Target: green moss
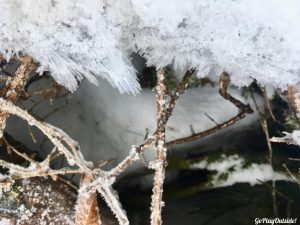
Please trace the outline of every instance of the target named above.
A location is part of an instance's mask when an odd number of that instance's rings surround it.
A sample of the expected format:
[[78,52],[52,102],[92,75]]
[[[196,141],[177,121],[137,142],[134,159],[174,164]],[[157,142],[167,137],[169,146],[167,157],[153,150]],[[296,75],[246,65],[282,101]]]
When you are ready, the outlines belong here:
[[206,190],[205,189],[203,185],[198,185],[200,186],[191,186],[184,189],[180,189],[176,191],[167,193],[166,196],[167,199],[178,199],[183,198],[194,195],[196,193],[197,193],[202,190]]
[[187,160],[183,158],[169,158],[168,163],[167,169],[171,169],[169,170],[176,169],[188,169],[190,165],[190,162]]
[[283,114],[284,118],[284,125],[286,129],[290,131],[295,130],[299,128],[299,125],[296,119],[295,120],[295,116],[289,111],[291,110],[284,110]]
[[15,204],[19,202],[19,198],[22,193],[23,189],[22,182],[21,180],[16,180],[18,181],[14,181],[10,187],[2,189],[2,195],[1,200],[0,207],[8,207],[13,209],[17,207],[18,205],[19,204]]
[[220,174],[219,173],[218,180],[219,181],[227,181],[228,177],[229,177],[229,173],[225,172]]
[[215,82],[213,81],[209,78],[205,77],[200,79],[194,76],[190,79],[190,80],[188,84],[188,88],[193,89],[191,88],[203,87],[207,85],[210,85],[211,87],[215,87]]
[[168,69],[165,77],[166,86],[168,91],[170,92],[175,90],[177,86],[178,82],[176,78],[173,73],[169,70]]

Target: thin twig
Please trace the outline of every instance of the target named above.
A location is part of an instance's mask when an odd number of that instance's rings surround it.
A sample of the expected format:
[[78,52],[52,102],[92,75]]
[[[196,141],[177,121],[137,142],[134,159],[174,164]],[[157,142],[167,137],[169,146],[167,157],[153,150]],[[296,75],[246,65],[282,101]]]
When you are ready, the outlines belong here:
[[[269,111],[271,115],[272,113],[271,108],[268,108],[268,106],[266,102],[268,102],[266,98],[267,98],[265,91],[265,90],[266,89],[262,90],[264,94],[264,102],[265,100],[264,108],[264,112],[261,111],[258,105],[255,97],[252,91],[250,92],[251,96],[252,99],[256,108],[257,113],[258,111],[260,123],[263,131],[264,132],[268,150],[268,156],[267,158],[271,167],[273,168],[273,151],[272,144],[270,140],[270,137],[268,125],[266,117],[266,112]],[[277,199],[276,192],[276,182],[273,178],[272,183],[272,189],[271,193],[273,205],[272,204],[273,209],[273,213],[276,218],[278,215]]]
[[[109,175],[111,179],[112,179],[117,176],[121,173],[126,170],[126,168],[130,166],[134,161],[139,160],[139,155],[147,149],[149,149],[153,144],[156,139],[156,137],[157,129],[153,134],[152,136],[146,135],[148,136],[144,143],[138,146],[133,146],[128,156],[117,166],[109,172]],[[193,69],[191,70],[186,72],[185,74],[179,83],[176,89],[174,94],[173,94],[168,107],[167,107],[165,115],[165,118],[158,120],[165,120],[166,124],[168,120],[172,113],[174,109],[178,99],[184,92],[187,85],[195,70]]]
[[[218,126],[219,125],[216,121],[215,119],[214,119],[206,113],[203,114],[216,125]],[[195,133],[194,131],[193,133]]]
[[3,137],[3,140],[7,147],[8,148],[10,149],[19,156],[26,160],[27,161],[31,163],[35,163],[35,161],[24,153],[22,153],[17,150],[8,142],[6,138]]
[[[16,103],[20,97],[21,94],[25,84],[26,79],[29,75],[30,72],[34,69],[36,65],[33,63],[33,59],[30,56],[26,55],[25,56],[21,58],[21,63],[12,79],[10,81],[4,89],[5,93],[5,94],[4,98],[14,103]],[[9,116],[9,114],[1,111],[0,116],[0,138],[4,137],[3,136],[3,131],[6,125],[6,121]]]
[[300,186],[300,182],[293,174],[288,168],[286,165],[287,164],[282,164],[282,165],[292,179],[292,180]]
[[220,88],[219,92],[221,96],[228,100],[236,106],[240,110],[238,114],[230,119],[220,124],[218,124],[214,127],[209,129],[202,132],[196,133],[189,136],[170,141],[166,143],[166,147],[170,147],[174,145],[182,144],[188,142],[197,140],[205,137],[217,131],[225,128],[235,123],[246,116],[248,114],[254,113],[250,106],[243,103],[229,94],[227,90],[229,83],[229,76],[227,73],[223,72],[220,76]]
[[263,90],[264,101],[265,107],[269,113],[269,114],[274,122],[276,122],[276,119],[272,109],[270,100],[267,95],[266,87],[264,87]]

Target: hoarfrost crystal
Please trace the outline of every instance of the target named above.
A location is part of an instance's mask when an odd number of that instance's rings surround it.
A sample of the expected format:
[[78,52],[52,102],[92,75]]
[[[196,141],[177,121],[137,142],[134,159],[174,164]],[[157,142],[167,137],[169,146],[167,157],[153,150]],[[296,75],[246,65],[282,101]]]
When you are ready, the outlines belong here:
[[53,0],[0,0],[0,50],[7,59],[14,53],[22,52],[30,55],[40,63],[39,72],[50,71],[55,80],[64,85],[72,91],[76,90],[79,81],[86,78],[92,82],[97,83],[96,75],[105,78],[122,92],[138,93],[139,88],[134,69],[130,62],[130,54],[135,53],[140,53],[146,58],[148,64],[160,68],[170,65],[182,70],[195,67],[199,78],[211,74],[219,75],[222,70],[226,70],[231,76],[233,83],[238,86],[249,85],[254,78],[262,85],[268,84],[285,89],[289,85],[295,85],[300,83],[300,32],[298,28],[300,19],[300,2],[296,0],[264,0],[242,0],[238,1],[222,0],[218,1],[190,0],[185,1],[177,0],[126,0],[122,1],[72,0],[59,1]]

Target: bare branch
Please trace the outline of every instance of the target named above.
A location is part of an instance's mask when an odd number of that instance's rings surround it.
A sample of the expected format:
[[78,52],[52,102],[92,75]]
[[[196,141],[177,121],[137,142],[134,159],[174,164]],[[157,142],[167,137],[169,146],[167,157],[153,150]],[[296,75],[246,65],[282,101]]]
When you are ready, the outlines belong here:
[[205,137],[217,131],[225,128],[235,123],[246,116],[248,114],[254,113],[250,106],[243,103],[229,94],[227,90],[229,83],[229,75],[225,72],[223,72],[220,76],[220,88],[219,93],[226,99],[233,103],[240,111],[237,115],[226,121],[220,124],[218,124],[214,127],[209,129],[202,132],[197,133],[193,134],[190,136],[185,137],[170,141],[166,143],[166,147],[170,147],[174,145],[181,144],[188,142],[197,140]]
[[282,164],[282,165],[292,179],[292,180],[300,186],[300,180],[298,180],[288,168],[286,165],[287,164]]

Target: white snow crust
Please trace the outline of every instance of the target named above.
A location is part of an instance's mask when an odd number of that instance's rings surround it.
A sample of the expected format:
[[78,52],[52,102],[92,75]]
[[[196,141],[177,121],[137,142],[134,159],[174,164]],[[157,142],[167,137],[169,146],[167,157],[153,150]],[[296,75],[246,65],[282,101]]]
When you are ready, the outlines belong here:
[[248,85],[254,78],[263,85],[270,85],[284,89],[289,85],[295,85],[300,83],[300,32],[299,28],[300,18],[300,2],[296,0],[241,0],[237,1],[229,0],[185,0],[102,0],[66,0],[62,1],[52,0],[0,0],[0,51],[8,60],[14,52],[30,54],[36,61],[40,63],[39,72],[50,71],[55,80],[73,91],[77,88],[79,82],[85,77],[93,83],[97,83],[96,75],[106,79],[122,92],[138,93],[140,88],[135,75],[135,71],[130,62],[131,53],[138,53],[144,56],[147,60],[148,65],[153,65],[159,68],[172,65],[176,68],[183,70],[193,67],[197,68],[197,76],[202,77],[210,74],[219,75],[223,69],[231,74],[232,83],[238,86]]

